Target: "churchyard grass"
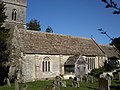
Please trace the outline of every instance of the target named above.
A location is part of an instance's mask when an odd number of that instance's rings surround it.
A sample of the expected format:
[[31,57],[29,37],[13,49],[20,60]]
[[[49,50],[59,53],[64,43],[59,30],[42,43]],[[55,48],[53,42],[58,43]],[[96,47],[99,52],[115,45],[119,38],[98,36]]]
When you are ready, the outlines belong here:
[[[98,83],[94,82],[96,83],[90,84],[89,83],[82,81],[84,82],[80,83],[80,87],[78,88],[72,87],[72,81],[71,80],[67,80],[67,87],[62,87],[61,90],[95,90],[96,89],[97,90],[98,88]],[[27,83],[28,87],[27,90],[49,90],[44,88],[48,87],[51,87],[53,83],[53,81],[51,80],[48,80],[44,81],[39,81],[31,82]],[[0,85],[0,90],[15,90],[14,84],[12,84],[12,87],[8,87],[7,85],[1,86]]]
[[[78,88],[72,87],[72,81],[71,80],[67,80],[67,87],[62,87],[61,90],[98,90],[98,80],[94,81],[95,82],[91,84],[91,83],[86,82],[82,81],[84,82],[80,83],[80,87]],[[31,82],[27,83],[28,88],[26,89],[29,90],[49,90],[44,88],[48,87],[51,87],[53,83],[53,81],[51,80],[47,80],[45,81],[39,81]],[[113,80],[112,83],[111,90],[120,90],[120,81],[118,80]],[[0,86],[0,90],[15,90],[15,87],[13,83],[11,87],[6,86],[8,85]],[[22,85],[21,83],[20,86]]]
[[110,90],[120,90],[120,80],[116,80],[112,81],[112,84],[110,88],[112,89]]

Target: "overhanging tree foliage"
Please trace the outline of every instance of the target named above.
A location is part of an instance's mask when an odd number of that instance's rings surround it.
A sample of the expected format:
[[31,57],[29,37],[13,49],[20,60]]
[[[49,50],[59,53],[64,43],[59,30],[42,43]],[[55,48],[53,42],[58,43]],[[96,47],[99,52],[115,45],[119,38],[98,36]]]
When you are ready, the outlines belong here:
[[105,32],[102,28],[97,30],[101,32],[99,33],[106,35],[111,41],[110,45],[114,45],[119,51],[120,53],[120,37],[116,38],[112,38],[108,35],[106,31]]
[[27,30],[29,30],[40,31],[41,29],[40,22],[35,19],[33,20],[32,20],[28,23],[27,24]]
[[106,4],[106,8],[113,8],[114,9],[113,14],[120,14],[120,7],[118,7],[117,3],[114,2],[114,0],[100,0]]
[[120,53],[120,37],[116,37],[118,38],[114,38],[110,44],[111,45],[115,45],[116,47],[119,51]]

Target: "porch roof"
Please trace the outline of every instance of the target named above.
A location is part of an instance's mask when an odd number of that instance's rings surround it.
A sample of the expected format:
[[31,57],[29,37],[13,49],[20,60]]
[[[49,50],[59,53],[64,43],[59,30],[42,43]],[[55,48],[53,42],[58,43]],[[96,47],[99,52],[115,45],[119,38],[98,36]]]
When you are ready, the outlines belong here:
[[75,63],[79,57],[79,55],[77,55],[69,57],[67,61],[66,61],[64,65],[75,65]]

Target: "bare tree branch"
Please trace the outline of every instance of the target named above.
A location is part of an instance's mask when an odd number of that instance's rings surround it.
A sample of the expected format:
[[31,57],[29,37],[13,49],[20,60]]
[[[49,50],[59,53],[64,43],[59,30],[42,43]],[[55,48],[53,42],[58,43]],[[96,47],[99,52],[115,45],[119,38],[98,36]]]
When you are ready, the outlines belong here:
[[117,4],[117,3],[114,2],[114,0],[101,0],[102,2],[106,4],[106,8],[111,8],[115,9],[113,12],[113,14],[120,14],[120,9]]

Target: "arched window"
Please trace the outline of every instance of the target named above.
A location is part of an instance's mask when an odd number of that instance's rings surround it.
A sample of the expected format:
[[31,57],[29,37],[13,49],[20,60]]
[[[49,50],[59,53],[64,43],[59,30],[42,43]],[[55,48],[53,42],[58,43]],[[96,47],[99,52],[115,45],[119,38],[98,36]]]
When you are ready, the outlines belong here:
[[17,19],[17,11],[18,10],[14,9],[12,11],[12,20],[16,21]]
[[45,57],[42,62],[42,72],[50,72],[50,58],[49,57]]

